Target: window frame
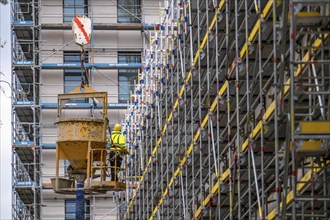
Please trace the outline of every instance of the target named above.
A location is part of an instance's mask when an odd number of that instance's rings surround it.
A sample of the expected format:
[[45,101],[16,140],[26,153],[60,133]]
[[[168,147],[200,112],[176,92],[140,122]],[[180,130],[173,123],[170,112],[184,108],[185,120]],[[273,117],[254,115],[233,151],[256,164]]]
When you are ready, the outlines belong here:
[[[118,0],[117,3],[117,23],[141,23],[142,15],[142,9],[141,5],[142,1],[140,0]],[[136,16],[134,16],[132,15],[126,11],[125,10],[125,9],[129,11],[133,14]],[[133,3],[130,1],[134,1]]]
[[[64,215],[65,220],[71,220],[75,219],[76,215],[75,217],[76,211],[76,200],[74,199],[65,199],[64,202],[64,206],[65,208],[64,213],[65,217]],[[90,220],[90,216],[91,210],[90,200],[89,199],[85,199],[85,220]],[[68,214],[67,210],[67,206],[69,202],[72,205],[74,205],[74,212],[69,212]],[[70,214],[73,214],[74,216],[74,218],[69,218],[66,216]]]
[[[78,15],[82,16],[84,15],[88,16],[88,0],[63,0],[63,23],[71,23],[74,17]],[[72,15],[64,11],[72,9],[73,11]],[[78,1],[83,1],[83,5],[77,5]],[[78,9],[83,9],[83,14],[78,13],[81,11]],[[73,1],[73,5],[69,4]],[[71,2],[69,3],[67,2]]]
[[[81,79],[81,69],[68,69],[64,68],[63,73],[63,92],[66,93],[67,93],[79,85],[80,85]],[[75,50],[70,50],[66,51],[63,51],[63,63],[81,63],[81,51]],[[89,60],[89,55],[87,51],[86,50],[85,62],[86,64]],[[67,80],[67,77],[71,77],[73,78],[75,77],[80,79],[78,80]],[[80,82],[75,85],[75,83],[74,83],[67,85],[66,85],[68,81],[76,82]],[[78,59],[67,58],[71,56],[72,57],[78,57]],[[72,74],[68,76],[66,75],[70,73]],[[68,86],[71,89],[67,90]]]
[[[118,103],[127,103],[130,99],[130,92],[134,89],[130,78],[126,81],[131,83],[130,84],[130,85],[121,85],[121,81],[120,77],[134,78],[134,80],[138,80],[138,76],[139,70],[137,69],[118,69]],[[118,51],[118,64],[125,63],[141,63],[141,52],[135,51]],[[128,94],[127,93],[121,93],[121,91],[125,86],[127,87],[128,86],[129,88]],[[126,96],[128,95],[127,99],[123,98],[120,97],[125,96]],[[126,56],[126,59],[123,59],[124,56]]]

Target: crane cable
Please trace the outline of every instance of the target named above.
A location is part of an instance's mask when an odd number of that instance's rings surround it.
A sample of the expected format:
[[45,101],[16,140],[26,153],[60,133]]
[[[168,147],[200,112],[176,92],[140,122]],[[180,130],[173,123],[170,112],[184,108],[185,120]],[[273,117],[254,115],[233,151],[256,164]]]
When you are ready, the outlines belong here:
[[85,66],[84,62],[86,58],[86,51],[84,46],[81,46],[81,61],[80,59],[81,63],[81,87],[82,89],[85,85],[89,85],[89,81],[87,73],[87,68]]

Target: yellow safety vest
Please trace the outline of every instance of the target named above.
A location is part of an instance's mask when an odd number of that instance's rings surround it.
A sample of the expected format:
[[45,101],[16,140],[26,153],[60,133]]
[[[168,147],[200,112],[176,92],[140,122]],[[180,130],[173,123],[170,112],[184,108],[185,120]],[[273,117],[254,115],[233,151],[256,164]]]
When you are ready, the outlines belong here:
[[121,151],[123,153],[127,153],[126,143],[126,139],[124,135],[120,134],[122,133],[118,131],[113,131],[112,134],[110,142],[110,149],[113,150]]

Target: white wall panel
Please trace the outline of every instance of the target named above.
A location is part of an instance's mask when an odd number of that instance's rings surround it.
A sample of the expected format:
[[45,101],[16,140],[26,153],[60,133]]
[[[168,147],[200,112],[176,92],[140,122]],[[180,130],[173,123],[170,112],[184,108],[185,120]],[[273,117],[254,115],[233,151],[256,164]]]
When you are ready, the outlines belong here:
[[117,23],[117,9],[116,2],[114,1],[94,0],[93,1],[89,1],[90,6],[89,9],[89,15],[92,16],[93,14],[94,22],[97,23]]
[[41,9],[41,17],[40,15],[41,20],[39,20],[43,23],[54,24],[63,22],[63,0],[44,0],[40,2],[42,6]]
[[[143,14],[143,21],[148,24],[159,23],[159,19],[158,17],[160,14],[161,13],[159,8],[160,4],[158,3],[161,1],[150,0],[143,0],[143,10],[142,8]],[[163,1],[160,2],[164,3],[163,2]]]

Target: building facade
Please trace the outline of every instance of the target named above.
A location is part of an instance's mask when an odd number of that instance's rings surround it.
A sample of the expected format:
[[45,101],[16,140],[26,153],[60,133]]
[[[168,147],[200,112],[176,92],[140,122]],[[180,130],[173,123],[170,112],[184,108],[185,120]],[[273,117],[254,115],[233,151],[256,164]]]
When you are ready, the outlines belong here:
[[[330,46],[330,1],[291,0],[287,1],[261,0],[165,0],[160,2],[152,0],[120,0],[116,1],[94,0],[57,0],[39,1],[16,0],[11,3],[12,51],[12,126],[12,168],[12,219],[74,219],[74,196],[55,194],[50,183],[55,173],[56,122],[57,94],[66,93],[81,83],[81,59],[87,69],[88,83],[97,90],[109,92],[109,124],[124,123],[131,155],[126,158],[126,192],[86,196],[86,217],[93,219],[299,219],[329,219],[330,202],[329,160],[330,106]],[[76,14],[90,17],[94,23],[91,44],[86,46],[83,58],[81,48],[72,41],[71,21]],[[77,116],[85,114],[88,106],[82,99],[69,104],[67,108]],[[67,161],[60,164],[61,176],[66,176]]]
[[[143,49],[144,32],[154,26],[148,24],[154,23],[159,13],[158,1],[144,0],[117,1],[89,0],[78,0],[34,1],[16,0],[11,2],[12,26],[12,70],[14,95],[12,99],[13,103],[13,200],[13,219],[75,219],[75,204],[73,195],[61,195],[53,192],[50,179],[55,176],[56,123],[57,115],[57,94],[66,93],[81,84],[82,75],[81,58],[87,70],[88,84],[96,90],[108,92],[108,116],[111,126],[117,123],[121,123],[130,99],[130,93],[141,69],[141,53]],[[126,192],[118,193],[109,192],[103,195],[86,195],[86,216],[91,219],[114,219],[119,218],[118,200],[122,200]],[[71,24],[72,20],[76,15],[86,16],[92,19],[93,32],[90,45],[85,46],[85,54],[82,58],[82,48],[74,43]],[[71,107],[75,115],[80,116],[85,114],[87,110],[83,100],[78,100]],[[60,164],[61,175],[66,176],[67,163]]]

